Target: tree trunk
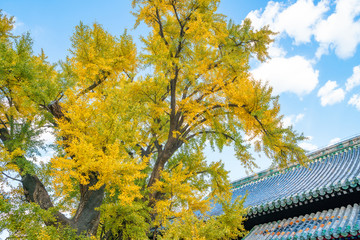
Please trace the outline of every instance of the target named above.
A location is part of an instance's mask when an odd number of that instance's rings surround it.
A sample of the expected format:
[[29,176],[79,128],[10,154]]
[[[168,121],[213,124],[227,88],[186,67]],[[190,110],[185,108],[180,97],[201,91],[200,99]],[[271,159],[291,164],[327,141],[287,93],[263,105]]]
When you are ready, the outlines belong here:
[[[95,185],[97,182],[97,177],[91,177],[89,185],[80,185],[81,193],[80,202],[74,218],[70,220],[60,212],[55,213],[56,222],[47,222],[44,224],[60,227],[69,226],[76,230],[78,235],[83,233],[89,236],[92,235],[96,235],[100,219],[100,212],[95,209],[101,206],[104,196],[104,192],[105,186],[103,186],[97,190],[90,190],[90,187]],[[22,181],[25,196],[27,201],[37,203],[42,209],[47,210],[53,206],[50,196],[42,183],[36,175],[25,174],[22,178],[21,183]]]
[[[156,181],[160,179],[161,175],[161,173],[165,165],[168,161],[173,155],[181,146],[183,143],[181,140],[170,137],[164,148],[159,154],[156,161],[152,172],[148,183],[148,188],[150,188]],[[151,192],[149,195],[149,205],[152,206],[154,205],[156,201],[161,195],[159,192]]]
[[[42,209],[47,210],[53,206],[51,199],[45,187],[38,177],[36,175],[26,174],[22,176],[22,180],[21,180],[23,187],[25,196],[27,201],[30,202],[37,203]],[[46,225],[65,226],[69,225],[70,224],[70,220],[64,216],[61,212],[56,212],[55,216],[57,221],[53,222],[46,222]]]
[[90,188],[97,184],[98,180],[96,176],[90,176],[90,183],[87,185],[80,185],[80,190],[81,196],[79,205],[75,215],[71,222],[72,227],[76,229],[78,234],[84,233],[87,235],[96,235],[99,224],[100,218],[100,212],[96,209],[101,206],[102,202],[104,198],[104,193],[105,185],[96,190],[90,190]]

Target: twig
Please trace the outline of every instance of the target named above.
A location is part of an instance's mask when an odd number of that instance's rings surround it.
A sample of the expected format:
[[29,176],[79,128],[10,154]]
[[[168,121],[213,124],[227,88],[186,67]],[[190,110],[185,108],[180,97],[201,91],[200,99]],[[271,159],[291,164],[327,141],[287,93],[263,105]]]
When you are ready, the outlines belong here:
[[3,172],[1,172],[3,175],[15,181],[23,182],[21,180],[14,178],[8,175]]

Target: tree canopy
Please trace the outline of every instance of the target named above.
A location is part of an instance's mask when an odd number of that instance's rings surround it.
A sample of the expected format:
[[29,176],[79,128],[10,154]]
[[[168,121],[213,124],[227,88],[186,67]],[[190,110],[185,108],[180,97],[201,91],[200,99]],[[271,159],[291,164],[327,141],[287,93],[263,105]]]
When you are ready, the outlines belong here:
[[[80,239],[84,238],[103,239],[144,239],[151,237],[162,239],[230,239],[246,234],[243,224],[244,218],[243,199],[231,200],[230,183],[222,162],[207,162],[204,150],[206,143],[222,151],[224,146],[232,146],[242,168],[253,169],[256,165],[250,151],[250,142],[254,143],[256,151],[262,151],[278,165],[282,166],[305,159],[304,151],[296,144],[305,137],[283,126],[277,96],[272,96],[272,89],[266,83],[254,80],[250,73],[249,61],[252,57],[264,62],[268,57],[267,48],[274,34],[266,26],[256,32],[247,18],[238,25],[216,11],[220,0],[134,0],[133,5],[136,24],[145,23],[150,29],[148,36],[141,39],[145,46],[139,51],[126,31],[120,36],[113,36],[99,24],[88,25],[81,23],[77,26],[71,39],[72,45],[66,61],[53,64],[48,62],[44,53],[34,54],[29,33],[17,37],[12,34],[13,18],[0,14],[0,193],[0,230],[5,229],[14,237],[28,239]],[[48,130],[56,136],[55,155],[47,164],[35,160],[41,149],[48,149],[40,136]],[[225,213],[220,216],[210,216],[209,212],[214,204],[221,204]]]

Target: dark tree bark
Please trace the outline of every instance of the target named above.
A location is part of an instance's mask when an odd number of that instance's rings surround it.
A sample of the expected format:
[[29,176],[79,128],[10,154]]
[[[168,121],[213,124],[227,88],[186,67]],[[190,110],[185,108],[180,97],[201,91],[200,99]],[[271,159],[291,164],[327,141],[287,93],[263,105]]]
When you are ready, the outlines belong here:
[[[176,138],[170,137],[169,138],[163,150],[158,149],[159,153],[157,158],[149,180],[148,183],[148,188],[150,188],[156,181],[160,179],[161,175],[161,173],[166,164],[176,151],[180,148],[183,143],[184,142]],[[161,195],[159,192],[151,192],[149,196],[149,205],[152,206],[155,204],[156,200],[160,200],[159,199]]]
[[90,190],[91,187],[97,184],[98,180],[95,175],[90,177],[90,183],[87,185],[80,185],[80,190],[81,196],[79,205],[74,217],[71,221],[72,227],[76,229],[78,234],[85,233],[88,235],[96,235],[100,220],[100,212],[96,209],[101,206],[102,202],[104,198],[104,191],[105,187],[104,185],[97,190]]
[[[22,177],[21,181],[23,186],[24,194],[26,198],[27,201],[30,202],[36,203],[43,209],[47,210],[52,207],[53,207],[53,204],[49,195],[43,184],[36,175],[26,174],[25,173]],[[70,220],[61,213],[56,211],[55,215],[56,221],[54,222],[46,222],[47,225],[63,226],[67,226],[70,224]]]
[[[70,221],[65,215],[60,212],[55,213],[56,222],[46,222],[46,225],[51,225],[59,227],[64,227],[69,226],[76,230],[78,234],[95,235],[99,226],[100,216],[100,212],[96,208],[100,207],[104,198],[104,186],[97,190],[91,190],[89,189],[97,183],[97,177],[91,177],[89,185],[80,185],[81,192],[81,196],[79,205],[75,215]],[[36,203],[43,209],[47,210],[54,206],[48,193],[43,184],[36,175],[26,174],[22,176],[21,181],[23,185],[24,193],[27,201],[30,202]]]

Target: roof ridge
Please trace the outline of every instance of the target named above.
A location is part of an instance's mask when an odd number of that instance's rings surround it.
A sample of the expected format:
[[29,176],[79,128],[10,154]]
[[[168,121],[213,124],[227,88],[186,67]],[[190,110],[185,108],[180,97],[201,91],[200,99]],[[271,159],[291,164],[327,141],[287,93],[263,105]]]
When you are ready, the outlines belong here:
[[[351,137],[334,144],[325,147],[314,151],[307,154],[309,161],[304,164],[308,164],[324,157],[341,152],[352,147],[360,145],[360,135],[356,135],[358,136]],[[231,182],[233,190],[252,182],[256,181],[260,181],[268,177],[277,176],[275,175],[280,174],[284,171],[288,171],[294,168],[301,166],[301,163],[293,163],[288,165],[288,167],[284,168],[269,168],[254,174],[239,179]]]

